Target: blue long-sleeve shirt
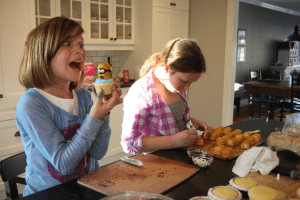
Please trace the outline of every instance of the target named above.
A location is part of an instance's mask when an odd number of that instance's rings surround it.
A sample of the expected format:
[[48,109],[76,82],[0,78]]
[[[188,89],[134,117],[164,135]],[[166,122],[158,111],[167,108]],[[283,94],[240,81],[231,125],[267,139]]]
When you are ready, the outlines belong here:
[[27,157],[26,176],[26,186],[23,193],[24,196],[37,192],[84,175],[92,172],[100,168],[97,160],[99,160],[106,154],[111,133],[109,125],[109,117],[102,121],[88,115],[93,104],[90,92],[84,88],[76,91],[78,99],[78,106],[77,115],[71,114],[56,106],[34,89],[30,89],[23,94],[18,101],[17,108],[16,123],[21,135],[24,148]]

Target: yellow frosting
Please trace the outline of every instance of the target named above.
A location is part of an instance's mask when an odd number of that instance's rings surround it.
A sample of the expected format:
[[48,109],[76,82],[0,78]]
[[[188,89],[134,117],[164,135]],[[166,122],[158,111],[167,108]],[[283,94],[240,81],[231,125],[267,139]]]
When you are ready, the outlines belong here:
[[279,190],[276,190],[272,188],[265,186],[255,186],[250,189],[248,193],[249,197],[252,197],[249,199],[258,200],[269,200],[282,199],[286,199],[287,197],[287,195],[283,192]]
[[233,181],[236,185],[247,188],[250,188],[258,185],[258,182],[252,179],[248,178],[235,178]]
[[234,190],[234,189],[226,187],[220,187],[213,189],[212,193],[218,197],[229,199],[232,199],[238,197],[238,195],[237,191]]

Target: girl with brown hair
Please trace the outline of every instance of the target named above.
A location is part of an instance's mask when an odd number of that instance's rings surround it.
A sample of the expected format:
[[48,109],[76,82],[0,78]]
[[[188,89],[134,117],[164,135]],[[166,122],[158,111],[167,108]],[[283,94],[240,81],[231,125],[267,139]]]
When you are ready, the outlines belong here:
[[144,64],[140,72],[141,77],[130,89],[124,100],[124,115],[122,127],[122,139],[121,143],[124,151],[128,153],[138,154],[144,152],[188,146],[194,143],[199,137],[196,130],[187,130],[187,124],[190,120],[196,129],[203,130],[205,135],[212,133],[212,127],[201,121],[191,117],[189,114],[189,107],[186,98],[186,92],[192,83],[197,81],[206,70],[205,61],[200,49],[195,40],[191,39],[182,39],[178,38],[168,42],[163,52],[152,55]]
[[83,30],[80,24],[70,19],[62,17],[56,17],[39,25],[29,33],[26,40],[23,58],[19,70],[19,81],[27,90],[20,98],[17,105],[16,121],[24,145],[24,149],[27,157],[26,176],[26,185],[23,194],[25,196],[85,175],[100,168],[98,162],[106,153],[111,133],[108,112],[116,105],[122,103],[119,79],[113,86],[112,96],[108,101],[103,95],[103,91],[99,92],[96,102],[92,101],[91,93],[85,88],[80,88],[82,83],[84,70],[83,68],[86,56],[82,34]]

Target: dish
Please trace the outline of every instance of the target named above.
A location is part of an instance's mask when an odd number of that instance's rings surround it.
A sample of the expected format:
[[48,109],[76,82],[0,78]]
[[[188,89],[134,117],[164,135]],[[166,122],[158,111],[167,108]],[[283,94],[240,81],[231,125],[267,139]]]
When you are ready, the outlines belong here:
[[146,200],[150,199],[163,200],[174,200],[170,198],[159,194],[145,192],[141,192],[129,191],[127,192],[120,193],[112,195],[111,195],[107,197],[102,199],[103,200]]
[[192,156],[192,160],[194,164],[201,168],[205,168],[209,166],[213,161],[213,157],[209,155],[199,154],[200,155],[196,154]]
[[210,188],[208,192],[208,196],[216,200],[228,200],[226,199],[235,200],[240,200],[242,199],[242,195],[241,192],[234,188],[227,186],[215,186],[217,187]]
[[187,150],[187,153],[191,159],[192,157],[192,156],[197,154],[198,155],[206,155],[207,153],[208,152],[204,149],[196,148],[191,148]]

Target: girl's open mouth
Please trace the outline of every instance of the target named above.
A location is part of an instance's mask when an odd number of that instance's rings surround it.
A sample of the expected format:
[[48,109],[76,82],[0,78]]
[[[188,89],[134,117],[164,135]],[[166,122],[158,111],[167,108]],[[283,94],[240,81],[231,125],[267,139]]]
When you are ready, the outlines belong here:
[[81,70],[82,62],[81,60],[77,60],[79,61],[74,61],[69,64],[70,67],[77,70]]

